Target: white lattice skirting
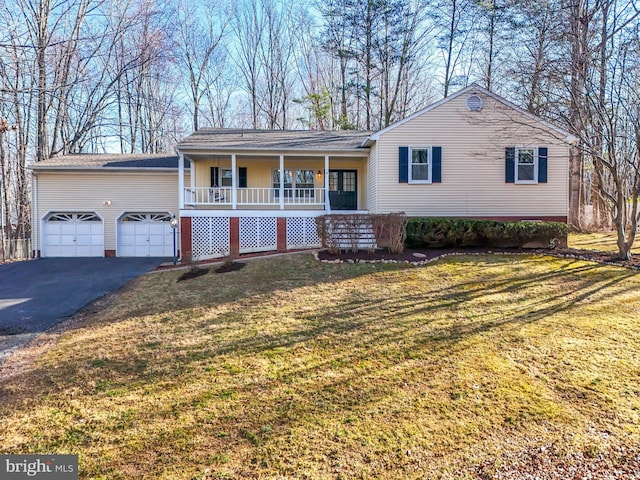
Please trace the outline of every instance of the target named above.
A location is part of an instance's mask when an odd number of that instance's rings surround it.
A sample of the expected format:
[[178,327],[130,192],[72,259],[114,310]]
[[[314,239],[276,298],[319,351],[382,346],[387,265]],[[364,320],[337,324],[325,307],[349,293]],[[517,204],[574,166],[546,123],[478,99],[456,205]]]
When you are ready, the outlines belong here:
[[[192,217],[192,257],[198,259],[223,257],[230,254],[232,242],[229,217]],[[278,247],[278,217],[239,217],[239,237],[234,240],[240,254],[259,252],[277,251]],[[286,249],[316,248],[321,246],[321,241],[317,233],[315,217],[286,217]]]
[[229,218],[215,217],[198,217],[192,219],[192,255],[194,259],[208,257],[210,258],[223,257],[230,254],[230,233]]
[[321,241],[317,233],[315,218],[311,217],[293,217],[291,218],[287,218],[286,228],[287,236],[287,249],[316,248],[321,246]]
[[273,217],[241,217],[239,223],[239,253],[245,253],[267,251],[277,250],[277,218]]

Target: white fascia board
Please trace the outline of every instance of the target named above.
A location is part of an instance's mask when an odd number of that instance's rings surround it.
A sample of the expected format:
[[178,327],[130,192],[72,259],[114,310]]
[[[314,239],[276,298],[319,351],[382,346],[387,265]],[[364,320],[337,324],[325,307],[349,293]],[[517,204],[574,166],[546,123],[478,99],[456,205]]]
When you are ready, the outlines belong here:
[[331,149],[323,150],[293,149],[287,148],[259,148],[229,147],[186,146],[176,148],[176,151],[187,153],[196,154],[200,153],[222,155],[250,155],[277,156],[281,154],[307,156],[318,156],[322,157],[327,154],[331,156],[340,156],[358,154],[362,156],[367,156],[369,151],[368,147],[360,147],[349,149],[329,150]]
[[120,172],[135,172],[139,173],[143,172],[150,173],[169,173],[173,172],[177,174],[179,169],[175,168],[165,168],[155,167],[148,168],[138,167],[134,168],[118,167],[85,167],[63,166],[48,166],[28,165],[26,168],[35,172],[75,172],[92,173],[103,172],[107,173]]
[[[265,217],[269,218],[276,217],[280,218],[315,217],[330,213],[324,210],[234,210],[216,210],[200,209],[196,210],[190,209],[182,209],[180,212],[180,217],[189,217],[193,218],[204,217],[221,217],[225,218],[246,217]],[[341,213],[356,214],[365,214],[370,213],[366,210],[358,210],[356,211],[340,211]],[[334,211],[333,213],[340,214]]]

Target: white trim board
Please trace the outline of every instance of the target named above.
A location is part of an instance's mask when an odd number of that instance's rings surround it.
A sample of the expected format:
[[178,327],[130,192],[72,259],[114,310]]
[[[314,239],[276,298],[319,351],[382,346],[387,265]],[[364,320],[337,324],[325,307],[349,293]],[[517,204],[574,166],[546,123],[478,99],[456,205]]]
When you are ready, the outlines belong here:
[[218,217],[229,218],[252,217],[274,217],[281,218],[304,217],[315,217],[327,214],[367,214],[371,212],[362,210],[354,211],[341,210],[328,212],[324,210],[317,210],[313,211],[305,210],[291,210],[287,211],[277,210],[265,210],[261,211],[251,210],[180,210],[180,217],[189,217],[193,218],[200,217]]

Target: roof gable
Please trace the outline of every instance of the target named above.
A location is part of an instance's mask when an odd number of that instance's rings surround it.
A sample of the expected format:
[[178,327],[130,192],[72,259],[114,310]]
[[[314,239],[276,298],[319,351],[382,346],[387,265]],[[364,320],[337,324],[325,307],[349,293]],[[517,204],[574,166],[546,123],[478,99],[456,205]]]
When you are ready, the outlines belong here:
[[373,142],[378,140],[382,135],[409,122],[414,119],[423,115],[445,104],[450,102],[467,93],[481,93],[490,97],[509,108],[514,110],[528,118],[544,126],[545,128],[565,137],[567,142],[571,142],[575,139],[569,132],[546,121],[541,118],[534,115],[522,108],[498,95],[474,83],[462,89],[443,99],[422,109],[387,127],[369,136],[365,141],[363,145],[370,146]]

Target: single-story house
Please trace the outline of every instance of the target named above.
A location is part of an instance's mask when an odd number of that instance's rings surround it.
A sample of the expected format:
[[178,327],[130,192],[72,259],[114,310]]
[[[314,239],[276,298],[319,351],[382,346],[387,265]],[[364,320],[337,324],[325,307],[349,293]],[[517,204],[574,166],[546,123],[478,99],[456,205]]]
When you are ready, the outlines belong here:
[[71,155],[46,160],[30,166],[33,174],[34,249],[39,256],[173,256],[174,248],[200,259],[262,251],[282,251],[320,246],[315,224],[316,216],[334,212],[386,213],[403,211],[409,216],[442,216],[507,220],[538,220],[567,222],[569,146],[573,139],[567,132],[532,115],[495,94],[474,84],[378,132],[337,131],[275,131],[232,129],[200,129],[185,139],[176,147],[176,155]]

